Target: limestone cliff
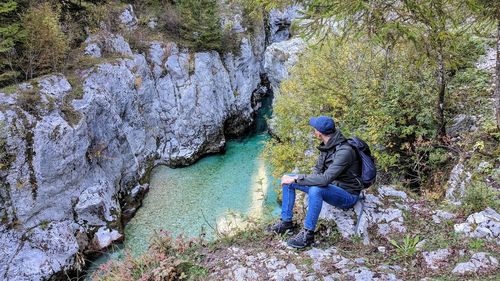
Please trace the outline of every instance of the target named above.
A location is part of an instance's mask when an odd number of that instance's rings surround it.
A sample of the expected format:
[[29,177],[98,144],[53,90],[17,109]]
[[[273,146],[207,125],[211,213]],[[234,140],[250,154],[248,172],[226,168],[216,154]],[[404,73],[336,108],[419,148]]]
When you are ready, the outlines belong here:
[[[220,54],[214,51],[193,53],[178,47],[175,43],[157,41],[148,43],[149,49],[145,52],[134,52],[122,35],[102,31],[89,37],[84,44],[83,51],[89,60],[99,62],[91,67],[75,71],[71,75],[53,74],[16,86],[8,93],[0,93],[0,124],[6,165],[2,166],[0,172],[0,217],[0,280],[43,280],[81,267],[84,254],[107,247],[114,241],[122,238],[123,222],[134,213],[147,189],[147,184],[138,184],[153,166],[160,163],[175,166],[191,164],[204,154],[220,152],[223,148],[228,135],[240,135],[252,125],[256,102],[265,91],[261,84],[262,66],[266,38],[263,25],[250,36],[242,31],[239,53]],[[131,7],[123,13],[122,22],[132,29],[135,17]]]

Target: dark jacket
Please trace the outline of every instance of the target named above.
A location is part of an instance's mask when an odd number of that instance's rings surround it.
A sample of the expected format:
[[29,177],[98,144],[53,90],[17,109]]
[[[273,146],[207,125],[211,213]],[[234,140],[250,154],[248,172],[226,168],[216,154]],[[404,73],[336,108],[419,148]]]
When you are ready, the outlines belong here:
[[360,163],[354,149],[348,144],[346,139],[338,129],[328,141],[327,144],[322,143],[317,148],[321,151],[314,169],[313,174],[299,174],[297,181],[298,185],[315,186],[326,186],[330,184],[336,185],[342,188],[352,194],[358,195],[362,189],[362,184],[358,177],[361,173]]

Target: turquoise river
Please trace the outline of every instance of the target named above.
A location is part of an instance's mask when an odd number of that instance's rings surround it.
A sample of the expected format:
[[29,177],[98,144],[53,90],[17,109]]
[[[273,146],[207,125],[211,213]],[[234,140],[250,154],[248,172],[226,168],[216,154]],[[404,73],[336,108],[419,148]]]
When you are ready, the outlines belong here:
[[121,259],[124,254],[124,250],[134,255],[142,254],[147,250],[152,236],[161,230],[168,231],[176,236],[182,234],[186,237],[198,237],[203,236],[207,239],[217,238],[216,232],[227,233],[245,227],[246,218],[261,218],[278,215],[280,209],[269,168],[262,156],[265,142],[270,136],[266,133],[259,133],[243,139],[227,141],[225,153],[204,157],[191,166],[180,168],[170,168],[166,166],[158,166],[152,172],[149,191],[143,202],[142,206],[125,228],[125,239],[122,244],[116,245],[91,263],[86,271],[88,280],[97,267],[110,259]]
[[150,183],[150,190],[144,200],[143,205],[125,228],[125,238],[124,246],[134,253],[141,253],[147,249],[151,237],[156,231],[163,230],[169,231],[176,235],[183,234],[188,237],[195,237],[204,236],[208,239],[214,238],[217,232],[227,233],[237,228],[244,227],[246,217],[261,218],[266,215],[276,214],[279,209],[268,166],[262,156],[263,147],[268,135],[264,134],[257,134],[247,138],[229,141],[226,145],[225,153],[202,158],[193,165],[182,168],[171,168],[164,166],[158,166],[153,171]]

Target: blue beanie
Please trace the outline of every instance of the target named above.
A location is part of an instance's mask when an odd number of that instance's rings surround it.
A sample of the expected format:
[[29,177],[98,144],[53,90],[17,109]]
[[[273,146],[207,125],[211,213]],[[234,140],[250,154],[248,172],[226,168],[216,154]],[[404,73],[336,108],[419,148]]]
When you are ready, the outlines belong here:
[[325,116],[321,116],[317,117],[314,117],[310,118],[309,124],[321,133],[326,135],[331,134],[335,132],[335,125],[334,121],[331,117]]

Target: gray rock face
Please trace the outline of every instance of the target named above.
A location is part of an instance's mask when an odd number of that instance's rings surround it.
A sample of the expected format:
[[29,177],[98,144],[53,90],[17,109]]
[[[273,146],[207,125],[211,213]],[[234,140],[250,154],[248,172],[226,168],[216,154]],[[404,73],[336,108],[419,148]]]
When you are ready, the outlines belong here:
[[444,267],[448,265],[448,259],[451,254],[450,250],[446,249],[441,249],[436,251],[430,252],[423,252],[422,254],[424,258],[425,266],[430,269],[432,270],[436,270]]
[[126,9],[121,13],[119,17],[121,24],[130,29],[134,29],[137,28],[138,20],[134,12],[133,7],[132,5],[128,5]]
[[378,192],[380,196],[385,197],[398,197],[402,199],[407,199],[407,195],[406,193],[402,191],[398,191],[393,188],[395,187],[389,186],[381,186],[378,188]]
[[455,232],[460,233],[466,236],[476,238],[481,238],[492,239],[496,241],[500,246],[500,215],[494,210],[490,208],[484,209],[484,211],[472,214],[467,218],[466,222],[454,225]]
[[289,40],[291,36],[290,28],[293,20],[300,17],[299,11],[301,7],[297,6],[289,6],[282,10],[275,9],[271,10],[269,15],[270,35],[270,42],[273,43]]
[[452,137],[457,137],[465,133],[476,130],[477,128],[476,126],[477,118],[473,116],[469,116],[464,114],[459,114],[459,115],[455,117],[451,123],[451,124],[446,130],[449,136]]
[[264,68],[269,78],[272,89],[275,94],[279,93],[279,83],[289,77],[289,70],[298,62],[299,56],[306,48],[305,42],[300,38],[293,38],[293,39],[272,44],[266,49],[264,63]]
[[459,275],[463,275],[476,273],[485,272],[493,270],[498,270],[498,261],[495,257],[483,252],[474,254],[469,261],[464,263],[458,263],[452,271],[453,274]]
[[447,188],[445,198],[453,204],[457,205],[461,205],[461,199],[464,195],[466,186],[470,184],[472,177],[472,173],[466,171],[464,166],[463,161],[460,161],[451,171],[449,179],[447,183]]
[[485,70],[493,73],[495,72],[496,60],[496,49],[494,48],[488,48],[485,55],[476,63],[476,67],[481,70]]
[[441,210],[436,210],[432,216],[432,221],[433,219],[434,223],[439,224],[443,221],[441,220],[450,220],[456,217],[454,214]]
[[[358,201],[352,210],[342,210],[328,204],[324,203],[320,215],[320,219],[332,220],[336,223],[338,230],[344,238],[349,238],[355,235],[359,235],[363,237],[364,244],[370,244],[368,232],[368,228],[372,226],[376,226],[378,234],[384,236],[397,232],[402,233],[406,232],[402,210],[397,207],[395,203],[393,207],[386,208],[378,196],[371,194],[366,194],[365,202]],[[392,187],[386,186],[382,186],[378,188],[379,197],[382,197],[391,195],[399,200],[405,198],[402,202],[409,202],[407,195],[403,191],[398,191]],[[358,218],[360,218],[358,228],[356,233],[356,226]],[[388,200],[396,202],[394,198]],[[359,216],[362,211],[361,219]]]
[[[85,54],[92,57],[102,59],[102,63],[76,74],[82,81],[71,84],[63,75],[52,75],[21,85],[15,94],[0,93],[0,119],[2,136],[7,136],[5,145],[9,155],[9,164],[0,170],[0,197],[2,222],[0,226],[0,280],[43,280],[67,270],[78,268],[77,257],[87,250],[98,250],[123,237],[121,217],[129,217],[134,213],[148,186],[136,184],[154,164],[189,165],[206,153],[218,152],[224,147],[226,134],[239,134],[252,124],[255,107],[253,103],[259,93],[265,38],[263,29],[251,40],[242,38],[240,55],[227,54],[223,56],[216,52],[191,53],[180,49],[173,43],[152,42],[148,54],[135,54],[122,36],[104,32],[92,36],[86,41]],[[131,29],[136,19],[124,12],[120,18]],[[39,101],[28,100],[34,96],[40,96]]]

